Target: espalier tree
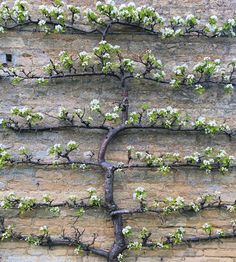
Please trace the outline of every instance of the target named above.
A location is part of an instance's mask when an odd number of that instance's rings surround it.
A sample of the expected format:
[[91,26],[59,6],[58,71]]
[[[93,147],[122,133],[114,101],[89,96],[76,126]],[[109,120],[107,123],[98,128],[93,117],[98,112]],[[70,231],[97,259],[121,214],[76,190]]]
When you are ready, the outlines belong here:
[[[75,228],[73,237],[63,234],[57,238],[50,235],[50,229],[46,226],[40,227],[38,235],[25,235],[15,231],[13,225],[5,225],[3,216],[1,219],[0,240],[22,240],[34,245],[54,246],[59,245],[75,246],[75,254],[91,253],[104,257],[109,261],[124,261],[129,250],[154,249],[168,249],[180,244],[212,240],[223,239],[236,237],[236,220],[231,221],[232,230],[227,232],[222,229],[215,230],[211,224],[206,223],[202,226],[205,236],[185,237],[185,228],[179,228],[160,240],[151,240],[151,232],[144,226],[136,236],[130,226],[123,227],[123,214],[154,213],[169,216],[176,213],[193,212],[197,213],[205,209],[220,209],[230,212],[236,211],[235,200],[226,203],[218,192],[206,194],[188,203],[181,196],[174,198],[170,197],[150,203],[147,198],[148,192],[142,187],[138,187],[132,195],[138,206],[134,209],[121,209],[114,200],[113,195],[114,176],[116,171],[130,169],[155,169],[165,176],[173,169],[188,167],[200,169],[209,174],[214,171],[224,174],[229,173],[236,165],[234,156],[227,154],[223,149],[208,147],[202,152],[193,152],[189,155],[183,156],[177,153],[169,153],[157,155],[146,152],[137,152],[133,146],[127,146],[127,163],[116,163],[105,160],[108,146],[121,131],[135,129],[168,130],[174,132],[194,133],[199,132],[208,136],[223,134],[230,138],[236,135],[236,131],[225,123],[218,123],[214,120],[208,121],[203,117],[194,118],[169,106],[165,108],[150,108],[148,104],[142,104],[137,111],[129,112],[129,90],[127,86],[127,80],[137,79],[166,85],[173,89],[188,89],[200,95],[216,85],[228,94],[232,93],[236,82],[235,72],[236,60],[224,65],[219,59],[213,60],[207,57],[197,62],[191,70],[184,64],[175,67],[167,77],[164,64],[149,50],[144,51],[136,60],[124,56],[120,47],[107,42],[106,37],[118,27],[131,27],[135,31],[167,38],[191,36],[208,37],[235,37],[236,17],[219,22],[216,16],[212,16],[204,22],[194,15],[178,16],[167,19],[159,15],[155,8],[144,6],[138,7],[132,3],[117,7],[111,0],[104,3],[98,2],[94,11],[89,9],[82,13],[79,7],[65,4],[60,0],[54,0],[50,6],[40,6],[37,14],[31,15],[26,1],[18,0],[13,3],[2,2],[0,6],[0,33],[5,34],[11,30],[20,30],[26,28],[35,32],[58,33],[96,34],[101,37],[101,41],[90,53],[83,51],[74,56],[65,51],[61,51],[57,60],[52,60],[39,72],[29,71],[23,68],[9,67],[4,64],[0,66],[1,79],[9,79],[14,86],[24,81],[37,85],[45,85],[58,79],[80,78],[86,76],[102,76],[119,81],[122,95],[118,104],[106,112],[99,100],[93,99],[87,109],[79,108],[73,111],[60,107],[57,115],[52,116],[27,108],[13,107],[7,116],[2,116],[0,120],[1,127],[18,132],[41,132],[74,128],[83,129],[104,130],[106,133],[100,144],[97,160],[78,160],[72,155],[79,147],[75,140],[64,144],[54,144],[48,150],[48,154],[53,158],[52,162],[37,158],[24,146],[20,148],[18,154],[12,154],[6,146],[0,145],[0,168],[9,168],[16,165],[68,167],[80,170],[99,166],[104,172],[104,200],[99,196],[95,188],[88,188],[88,198],[79,199],[75,195],[62,202],[54,204],[54,200],[47,194],[40,201],[27,196],[23,198],[12,193],[4,197],[1,202],[1,209],[17,208],[21,214],[33,209],[44,208],[56,215],[60,214],[60,207],[74,208],[76,212],[75,218],[79,219],[88,209],[99,208],[110,216],[114,226],[114,242],[110,250],[95,248],[96,234],[90,244],[82,241],[83,232]],[[42,124],[45,117],[57,119],[58,125],[46,126]],[[97,122],[91,116],[97,115]]]

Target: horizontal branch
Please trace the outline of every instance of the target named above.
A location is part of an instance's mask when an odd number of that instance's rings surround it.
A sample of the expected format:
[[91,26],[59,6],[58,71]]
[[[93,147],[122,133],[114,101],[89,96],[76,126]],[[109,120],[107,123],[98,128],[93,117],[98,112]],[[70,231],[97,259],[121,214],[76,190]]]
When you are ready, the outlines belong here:
[[[235,25],[227,21],[233,20],[232,18],[221,22],[224,24],[220,27],[217,20],[211,25],[205,21],[201,21],[196,17],[192,15],[186,21],[181,16],[179,21],[174,17],[168,19],[162,18],[152,6],[147,15],[147,10],[140,14],[139,13],[144,7],[135,7],[131,9],[133,11],[126,10],[127,17],[123,17],[123,8],[119,12],[120,6],[107,6],[105,3],[103,8],[97,6],[95,10],[91,10],[84,16],[82,16],[83,20],[75,21],[75,15],[82,14],[80,9],[73,13],[72,12],[66,13],[61,5],[54,5],[54,8],[59,8],[56,17],[48,11],[49,6],[45,6],[43,10],[45,12],[42,20],[42,15],[39,15],[39,18],[34,20],[27,14],[24,18],[18,19],[8,12],[11,8],[5,10],[8,15],[7,18],[3,17],[3,22],[0,26],[7,30],[13,30],[19,28],[30,26],[36,26],[29,31],[36,31],[57,32],[62,32],[84,34],[101,34],[104,40],[106,36],[113,33],[112,28],[117,25],[125,28],[130,27],[136,29],[132,33],[137,34],[141,32],[146,34],[164,37],[189,36],[202,36],[212,38],[219,36],[224,37],[233,36]],[[123,33],[119,29],[117,33],[125,34]],[[86,27],[90,26],[92,29],[86,29]],[[40,21],[44,23],[40,27]],[[55,29],[60,26],[59,31]],[[24,7],[26,11],[29,8]],[[146,21],[150,21],[147,25]],[[60,20],[58,18],[60,13]]]
[[[78,243],[73,243],[69,240],[60,238],[56,238],[50,237],[50,243],[46,242],[48,241],[44,241],[39,245],[44,246],[51,246],[49,247],[58,246],[78,246]],[[80,242],[79,244],[82,250],[93,253],[93,254],[98,255],[104,257],[108,257],[108,252],[102,249],[97,248],[88,246],[89,245],[84,244]]]
[[[52,208],[57,207],[59,208],[66,207],[75,209],[82,208],[86,210],[91,209],[98,208],[106,210],[110,210],[109,209],[106,204],[101,202],[99,205],[100,206],[97,206],[84,202],[85,198],[84,200],[72,201],[66,201],[58,203],[51,203],[54,201],[48,202],[50,203],[40,202],[36,202],[31,205],[30,205],[28,210],[32,210],[42,208]],[[21,203],[20,199],[19,201],[12,201],[12,206],[7,208],[0,207],[2,209],[8,210],[9,209],[19,209],[19,204]],[[89,198],[90,197],[86,198],[89,199]]]
[[[78,243],[74,243],[74,244],[69,240],[60,238],[56,238],[50,237],[50,243],[49,245],[47,241],[43,241],[42,244],[39,245],[44,246],[49,246],[50,244],[50,247],[57,246],[78,246]],[[93,253],[93,254],[98,255],[104,257],[108,257],[108,252],[102,249],[97,248],[88,246],[89,245],[84,244],[80,242],[79,244],[82,250]]]
[[[30,19],[30,20],[21,23],[17,23],[13,25],[6,25],[0,24],[0,26],[4,27],[7,30],[13,30],[18,28],[21,27],[21,28],[24,27],[32,25],[35,25],[39,28],[31,30],[33,32],[46,32],[42,30],[38,27],[39,20],[34,20]],[[98,33],[100,32],[96,29],[92,30],[85,30],[81,28],[77,27],[67,23],[65,23],[64,26],[65,29],[73,30],[73,32],[75,32],[79,34],[93,34]],[[59,24],[58,23],[53,21],[46,21],[46,24],[49,25],[55,26]]]
[[76,161],[58,162],[41,162],[41,160],[37,161],[31,160],[15,160],[11,159],[9,163],[19,165],[24,164],[36,166],[47,166],[45,167],[54,166],[70,166],[74,164],[75,165],[83,165],[94,166],[101,167],[101,166],[98,162],[86,161]]
[[201,242],[213,240],[226,239],[235,238],[236,236],[236,232],[234,233],[226,233],[222,236],[219,237],[219,235],[204,236],[198,237],[192,237],[184,238],[183,241],[184,243]]
[[[112,216],[119,215],[130,215],[144,213],[154,213],[161,214],[166,212],[165,208],[155,208],[157,209],[146,207],[145,205],[145,208],[127,209],[122,209],[113,211],[109,214]],[[202,205],[204,206],[199,205],[199,210],[196,212],[199,212],[203,210],[212,209],[221,209],[225,210],[229,207],[227,206],[235,205],[235,201],[231,203],[221,203]],[[187,205],[185,206],[172,211],[173,212],[183,213],[192,211],[192,212],[196,213],[190,205]]]
[[[147,169],[158,168],[162,166],[157,164],[158,165],[151,164],[153,165],[143,164],[131,164],[127,165],[119,166],[115,167],[116,170],[121,168],[121,169],[138,168],[143,169]],[[194,168],[201,168],[201,164],[182,163],[181,163],[176,163],[172,164],[166,164],[172,169],[185,167]],[[212,170],[218,170],[220,166],[212,164],[212,166],[211,164]],[[232,169],[236,168],[236,165],[230,165],[229,168],[233,168]]]
[[[41,240],[38,245],[41,246],[46,246],[50,248],[57,246],[80,247],[81,249],[82,250],[86,252],[90,252],[96,255],[98,255],[104,257],[108,257],[108,252],[105,250],[93,247],[89,245],[75,239],[68,237],[65,238],[61,237],[55,237],[47,236],[46,238]],[[9,239],[14,240],[23,241],[27,242],[28,236],[23,236],[25,235],[19,234],[14,232],[13,236]],[[38,237],[40,238],[41,236],[33,236],[37,238]]]
[[[130,75],[124,76],[123,77],[122,72],[117,71],[104,73],[105,72],[90,72],[68,73],[63,71],[53,72],[56,74],[50,75],[36,75],[32,74],[32,72],[20,74],[15,72],[13,73],[5,68],[5,69],[0,68],[0,70],[5,74],[1,75],[0,74],[0,79],[5,79],[19,77],[20,81],[27,80],[38,80],[42,79],[47,80],[66,79],[68,78],[89,77],[98,77],[96,76],[112,77],[120,81],[122,81],[130,79],[137,79],[144,80],[160,84],[170,85],[172,80],[168,79],[164,80],[158,80],[152,77],[148,77],[145,72],[140,72],[140,78],[136,77],[135,74],[131,73]],[[195,85],[210,85],[208,84],[220,86],[221,85],[231,84],[236,85],[236,79],[232,77],[230,81],[224,81],[221,79],[217,81],[218,80],[206,79],[201,79],[201,76],[198,80],[196,79],[192,84],[188,84],[184,82],[181,81],[178,88],[175,89],[177,89],[180,87],[186,87],[194,89]],[[142,62],[134,61],[142,64]]]
[[100,130],[109,130],[109,127],[104,125],[97,126],[89,125],[59,125],[57,126],[47,126],[43,127],[41,126],[33,127],[35,126],[29,127],[19,127],[9,126],[6,128],[19,132],[26,132],[24,133],[31,132],[43,132],[50,131],[48,132],[55,131],[59,131],[69,129],[81,129]]
[[[161,130],[167,130],[175,132],[181,132],[192,133],[201,132],[205,133],[205,129],[203,128],[192,128],[178,127],[174,128],[176,127],[167,128],[169,127],[160,126],[154,125],[156,124],[151,125],[133,124],[135,125],[126,126],[125,125],[124,130],[133,129],[151,129],[156,130],[154,129]],[[224,134],[228,136],[236,136],[236,130],[232,129],[229,131],[220,131],[219,134]]]
[[[117,75],[113,73],[94,72],[83,72],[79,73],[73,73],[75,74],[69,73],[65,73],[53,75],[33,75],[29,76],[25,75],[18,75],[22,80],[26,80],[33,79],[33,80],[42,79],[42,78],[47,80],[60,79],[64,79],[77,77],[98,76],[107,76],[116,78],[120,80],[120,77]],[[13,78],[17,76],[17,74],[11,74],[10,72],[5,75],[0,76],[0,78]]]
[[[214,240],[229,239],[236,238],[236,232],[232,232],[234,233],[224,233],[224,235],[216,235],[218,234],[207,236],[199,236],[187,237],[183,238],[181,243],[175,244],[170,241],[172,240],[164,242],[163,244],[169,244],[175,246],[179,245],[195,243],[200,242],[212,241]],[[153,242],[148,242],[143,245],[145,247],[152,248],[156,247],[157,244]]]
[[4,217],[0,217],[0,240],[16,240],[28,242],[30,244],[38,245],[43,246],[47,246],[50,248],[54,246],[73,246],[87,252],[90,252],[99,256],[108,257],[108,252],[102,249],[96,248],[93,246],[98,235],[94,233],[91,243],[86,243],[82,242],[81,238],[82,238],[85,231],[84,229],[81,233],[75,226],[71,226],[74,230],[74,236],[66,236],[63,229],[61,237],[51,237],[49,234],[48,227],[44,226],[39,229],[42,234],[40,235],[35,235],[31,234],[26,236],[21,233],[14,232],[14,226],[7,226],[6,228],[4,221],[5,221]]
[[[20,127],[11,126],[7,126],[7,128],[17,132],[42,132],[59,131],[67,129],[80,129],[101,130],[105,130],[109,131],[110,129],[114,129],[117,127],[105,125],[92,126],[94,125],[76,125],[72,124],[74,125],[69,125],[47,126],[36,126],[28,127],[24,126]],[[150,125],[136,124],[132,124],[134,125],[123,125],[122,130],[143,129],[143,130],[147,129],[154,130],[159,130],[176,132],[197,133],[205,133],[205,129],[201,128],[194,128],[174,127],[168,128],[170,127],[159,126],[154,124]],[[219,134],[228,135],[226,136],[232,137],[236,136],[236,129],[232,129],[229,131],[221,131],[217,133]]]

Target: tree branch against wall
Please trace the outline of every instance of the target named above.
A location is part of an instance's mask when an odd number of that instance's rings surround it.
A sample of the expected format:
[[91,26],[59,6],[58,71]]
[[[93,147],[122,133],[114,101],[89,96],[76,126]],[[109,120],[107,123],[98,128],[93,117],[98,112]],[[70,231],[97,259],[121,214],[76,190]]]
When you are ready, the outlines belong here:
[[[140,81],[148,81],[179,90],[188,89],[200,95],[216,85],[228,94],[232,93],[236,82],[235,72],[236,60],[224,65],[219,59],[213,60],[207,57],[200,61],[190,70],[187,65],[176,66],[167,78],[163,63],[148,49],[135,59],[130,57],[124,57],[120,47],[106,42],[106,36],[113,33],[117,25],[120,33],[120,27],[132,27],[135,33],[140,32],[160,36],[164,38],[187,36],[222,37],[235,37],[236,18],[219,23],[216,16],[210,16],[207,22],[201,22],[198,17],[191,15],[184,17],[174,17],[166,21],[152,7],[137,7],[133,4],[124,5],[117,7],[112,3],[97,3],[95,11],[87,10],[83,18],[80,7],[65,4],[59,0],[55,0],[51,6],[41,6],[39,10],[40,16],[34,20],[29,12],[26,1],[17,0],[12,7],[3,2],[0,7],[0,32],[5,34],[9,30],[20,30],[27,29],[35,32],[58,33],[99,34],[103,40],[89,53],[83,51],[74,56],[65,51],[60,52],[58,60],[51,59],[41,72],[28,71],[24,68],[10,67],[4,64],[0,66],[1,79],[10,79],[12,85],[17,85],[24,81],[29,81],[38,85],[46,85],[59,79],[75,79],[88,76],[98,77],[115,78],[119,85],[122,95],[120,103],[106,113],[98,99],[92,100],[88,108],[81,108],[71,111],[66,108],[59,108],[58,115],[53,115],[43,112],[36,112],[29,108],[13,107],[7,116],[0,118],[0,125],[17,133],[58,131],[68,129],[104,130],[105,135],[101,142],[97,158],[92,154],[90,160],[78,160],[74,154],[79,146],[75,141],[69,141],[66,145],[56,144],[49,148],[48,154],[55,159],[51,161],[37,158],[24,146],[20,148],[18,154],[12,154],[9,149],[1,145],[0,150],[0,168],[22,165],[82,169],[98,167],[104,172],[104,200],[99,196],[95,188],[88,189],[88,198],[82,199],[72,196],[63,202],[54,204],[50,196],[44,196],[41,201],[28,197],[21,198],[12,193],[1,200],[1,208],[5,209],[14,208],[19,209],[20,214],[36,208],[45,208],[53,214],[60,214],[60,208],[74,208],[76,212],[76,221],[89,209],[99,208],[110,216],[114,226],[114,242],[109,251],[95,248],[96,234],[90,243],[83,242],[83,233],[74,227],[74,236],[66,236],[64,232],[57,238],[51,237],[47,226],[40,228],[39,235],[25,235],[15,232],[13,226],[5,226],[4,218],[1,219],[1,240],[9,239],[26,241],[30,244],[48,246],[64,245],[75,246],[75,253],[79,255],[82,251],[105,257],[109,261],[124,261],[124,251],[146,248],[168,249],[176,245],[236,237],[236,220],[231,221],[232,229],[230,233],[220,229],[215,232],[211,224],[205,223],[202,228],[207,236],[184,237],[185,230],[181,227],[160,241],[151,241],[151,233],[145,228],[141,229],[136,241],[132,241],[128,238],[134,234],[131,226],[123,226],[123,216],[141,213],[153,213],[159,216],[169,216],[176,213],[180,215],[186,212],[199,212],[206,209],[220,209],[229,212],[236,211],[236,199],[226,203],[218,193],[206,194],[188,204],[182,197],[158,199],[152,203],[148,202],[146,189],[139,187],[134,192],[134,200],[138,202],[138,207],[134,209],[120,209],[113,197],[114,176],[116,171],[131,169],[155,169],[164,176],[172,170],[184,168],[198,168],[210,174],[213,170],[225,175],[236,167],[235,157],[226,153],[223,149],[208,147],[202,152],[194,152],[190,155],[182,156],[176,152],[157,155],[147,152],[140,152],[128,145],[127,150],[127,163],[116,163],[108,161],[106,157],[108,146],[120,133],[130,129],[155,130],[168,130],[174,133],[178,132],[189,135],[197,133],[207,136],[223,134],[231,141],[236,135],[235,127],[230,127],[226,122],[218,123],[214,120],[209,121],[200,115],[196,120],[187,114],[169,106],[165,108],[151,108],[144,102],[137,111],[129,112],[129,90],[127,82],[133,79]],[[51,126],[42,124],[45,118],[52,119],[59,123]],[[98,125],[92,117],[92,113],[97,115]]]
[[[163,38],[167,38],[183,36],[197,36],[214,37],[221,36],[226,37],[231,36],[235,37],[235,25],[236,27],[235,17],[231,17],[220,23],[215,15],[210,16],[206,22],[195,15],[190,14],[185,17],[177,16],[168,19],[160,15],[154,8],[147,6],[136,7],[135,3],[124,4],[118,7],[111,0],[104,3],[98,1],[96,5],[96,10],[87,9],[84,13],[79,6],[67,5],[61,0],[54,0],[51,6],[41,5],[35,19],[28,9],[27,1],[19,0],[12,5],[8,5],[5,1],[1,3],[0,10],[1,17],[0,32],[3,33],[7,30],[14,30],[18,28],[34,26],[29,30],[38,31],[43,31],[47,33],[59,33],[69,31],[73,33],[86,34],[92,34],[96,33],[101,35],[103,40],[112,30],[116,26],[133,28],[138,32],[160,36]],[[85,26],[89,23],[89,27]]]

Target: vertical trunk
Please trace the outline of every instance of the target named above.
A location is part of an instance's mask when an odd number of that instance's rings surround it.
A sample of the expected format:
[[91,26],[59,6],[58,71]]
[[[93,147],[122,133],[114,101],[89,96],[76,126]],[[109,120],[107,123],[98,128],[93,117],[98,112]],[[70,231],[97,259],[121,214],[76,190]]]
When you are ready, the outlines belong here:
[[116,207],[116,206],[113,200],[113,188],[114,174],[114,170],[112,165],[109,165],[107,162],[107,167],[103,168],[105,169],[105,202],[111,209],[115,209]]
[[[123,99],[121,104],[122,110],[122,124],[114,128],[111,128],[103,140],[100,147],[98,158],[98,160],[105,172],[105,204],[109,207],[111,211],[117,209],[117,206],[114,201],[113,196],[114,169],[114,167],[111,163],[107,162],[105,158],[107,150],[109,144],[116,135],[120,132],[125,129],[125,123],[128,119],[128,110],[129,106],[128,95],[128,90],[125,84],[125,78],[123,78],[121,82],[121,87],[123,91]],[[123,252],[126,248],[125,238],[122,233],[123,225],[123,219],[121,214],[116,214],[118,215],[112,216],[112,220],[114,227],[114,234],[115,239],[111,249],[108,256],[108,262],[114,262],[118,261],[117,256]]]
[[[111,211],[116,209],[117,207],[114,201],[113,196],[113,191],[114,171],[114,166],[110,163],[106,161],[105,157],[108,145],[115,136],[116,135],[126,127],[123,125],[121,125],[117,127],[109,130],[101,144],[99,153],[98,160],[105,172],[105,204],[109,207]],[[113,262],[117,261],[117,257],[126,247],[125,241],[124,237],[122,233],[123,225],[122,215],[116,215],[112,217],[112,221],[114,226],[114,230],[115,240],[109,253],[108,260],[109,262]]]
[[110,262],[114,262],[118,261],[117,258],[118,255],[123,252],[123,251],[126,247],[126,245],[124,237],[122,233],[123,226],[123,222],[122,215],[114,215],[112,219],[113,221],[115,237],[115,240],[111,249],[109,253],[108,261]]
[[123,91],[123,95],[121,96],[123,96],[122,105],[122,123],[125,123],[126,120],[128,120],[128,111],[129,107],[128,94],[128,89],[126,85],[125,87],[125,80],[123,79],[121,83],[121,87]]

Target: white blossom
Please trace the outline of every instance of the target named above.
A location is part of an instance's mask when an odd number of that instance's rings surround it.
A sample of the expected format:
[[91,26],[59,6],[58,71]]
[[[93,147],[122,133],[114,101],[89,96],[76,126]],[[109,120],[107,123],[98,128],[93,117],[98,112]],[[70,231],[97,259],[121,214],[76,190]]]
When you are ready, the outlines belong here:
[[97,192],[96,189],[97,188],[91,187],[86,190],[91,194],[93,194]]
[[82,109],[76,109],[75,111],[76,115],[77,113],[79,117],[82,117],[83,113],[84,113]]
[[48,226],[46,225],[42,226],[41,226],[39,230],[42,232],[46,232],[45,231],[47,232],[48,230]]
[[231,220],[231,225],[234,227],[236,227],[236,220]]
[[218,21],[218,17],[215,15],[213,15],[209,18],[216,21]]
[[86,170],[87,168],[86,164],[80,164],[79,168],[83,170]]
[[60,107],[58,111],[58,114],[59,118],[63,118],[68,114],[68,110],[64,107]]
[[212,127],[216,127],[217,125],[216,121],[214,120],[212,120],[208,122],[208,125]]
[[126,226],[126,227],[122,229],[122,234],[125,236],[127,236],[131,234],[132,233],[132,229],[131,226],[127,225],[129,226]]
[[195,77],[193,74],[188,74],[186,78],[189,79],[193,80]]
[[171,37],[175,35],[175,31],[171,28],[163,28],[159,31],[161,31],[162,35],[163,38],[170,37]]
[[96,195],[92,195],[90,198],[91,201],[100,201],[100,198]]
[[60,25],[56,25],[55,27],[55,31],[59,33],[59,32],[63,32],[63,27]]
[[127,145],[127,150],[130,151],[134,149],[134,146],[129,145],[128,147]]
[[100,111],[100,103],[98,99],[93,99],[90,103],[90,107],[91,111]]
[[190,205],[192,209],[196,212],[199,212],[200,211],[200,207],[196,204],[192,202],[191,201]]
[[67,143],[67,148],[72,149],[79,147],[78,146],[76,142],[71,140]]
[[217,235],[222,236],[224,235],[224,231],[221,229],[217,229],[216,232]]
[[228,84],[224,86],[224,90],[228,92],[232,92],[234,90],[234,86],[232,84]]
[[118,119],[119,119],[119,114],[118,114],[114,112],[115,113],[107,113],[105,114],[105,118],[109,120],[114,120],[114,121]]
[[227,207],[227,211],[229,211],[231,213],[235,211],[236,209],[236,207],[232,205],[228,205]]
[[211,228],[211,225],[209,223],[205,223],[202,227],[203,229],[207,229]]
[[87,56],[89,54],[85,51],[83,51],[79,53],[79,56]]
[[40,20],[38,23],[39,26],[44,26],[46,23],[46,21],[44,20]]
[[235,19],[229,19],[227,20],[228,24],[230,24],[232,27],[236,25],[236,23]]

